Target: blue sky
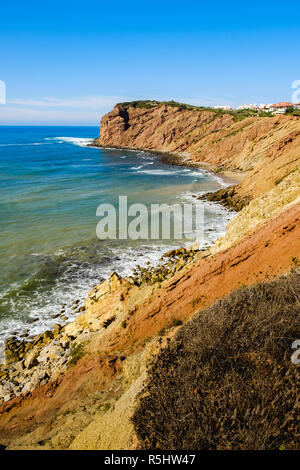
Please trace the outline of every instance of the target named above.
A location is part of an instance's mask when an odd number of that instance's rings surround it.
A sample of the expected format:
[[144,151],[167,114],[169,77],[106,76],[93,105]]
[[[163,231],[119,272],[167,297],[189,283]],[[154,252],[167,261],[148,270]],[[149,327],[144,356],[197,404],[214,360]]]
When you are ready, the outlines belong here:
[[219,1],[141,1],[59,1],[44,2],[15,0],[1,5],[0,42],[1,46],[0,77],[6,84],[7,105],[0,105],[0,124],[58,124],[99,125],[100,117],[118,101],[136,99],[170,99],[197,104],[209,105],[226,104],[235,106],[244,103],[267,103],[291,99],[293,81],[300,79],[299,40],[300,25],[299,20],[300,2],[253,1],[249,2]]

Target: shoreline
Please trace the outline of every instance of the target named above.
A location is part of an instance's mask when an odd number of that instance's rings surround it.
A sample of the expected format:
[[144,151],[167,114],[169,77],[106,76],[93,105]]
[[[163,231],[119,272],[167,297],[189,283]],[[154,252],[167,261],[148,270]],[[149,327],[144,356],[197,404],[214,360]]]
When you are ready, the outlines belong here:
[[238,186],[247,178],[247,172],[235,172],[203,162],[196,162],[191,159],[189,152],[179,153],[169,152],[150,149],[125,147],[119,146],[106,146],[95,144],[97,142],[98,138],[93,141],[92,145],[88,143],[87,147],[99,148],[111,150],[127,150],[135,152],[143,152],[153,154],[158,156],[162,162],[168,165],[189,168],[202,169],[220,179],[224,182],[225,187],[215,191],[205,193],[204,195],[199,195],[195,196],[199,199],[205,200],[219,204],[226,208],[235,212],[240,211],[243,207],[249,203],[250,199],[238,195],[235,189]]
[[[180,272],[190,269],[194,263],[209,256],[211,246],[201,249],[192,244],[187,247],[180,246],[164,253],[157,265],[150,265],[145,268],[137,265],[130,276],[122,277],[115,272],[111,272],[110,276],[91,289],[84,300],[84,306],[79,307],[77,316],[71,320],[59,323],[59,318],[52,328],[35,335],[28,334],[22,337],[11,336],[5,339],[2,359],[0,353],[0,407],[14,399],[18,400],[32,392],[36,387],[57,381],[62,374],[66,374],[73,363],[78,362],[74,358],[77,354],[77,350],[90,340],[93,334],[107,328],[104,321],[102,328],[98,323],[95,328],[88,325],[81,327],[81,323],[91,307],[97,300],[99,293],[103,290],[105,294],[109,285],[108,291],[113,291],[118,284],[127,284],[127,290],[134,289],[160,288],[161,284]],[[78,301],[74,299],[73,303],[78,307]]]
[[120,146],[106,146],[95,144],[98,139],[97,137],[91,144],[86,145],[86,147],[98,148],[102,149],[111,150],[126,150],[138,152],[143,152],[153,154],[158,156],[162,162],[170,165],[175,166],[191,168],[202,169],[227,180],[233,184],[231,185],[239,184],[247,177],[247,173],[242,171],[236,172],[228,170],[224,170],[223,168],[204,162],[199,162],[192,160],[190,154],[187,152],[183,152],[179,153],[156,150],[145,148],[136,148]]

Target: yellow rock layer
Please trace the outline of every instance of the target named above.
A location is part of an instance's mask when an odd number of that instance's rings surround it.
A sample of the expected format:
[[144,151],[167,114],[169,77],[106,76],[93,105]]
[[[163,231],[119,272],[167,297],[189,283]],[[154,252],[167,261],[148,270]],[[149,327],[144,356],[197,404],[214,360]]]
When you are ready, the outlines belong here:
[[277,185],[271,190],[262,196],[253,200],[245,207],[231,220],[227,226],[226,233],[223,237],[219,238],[211,249],[211,253],[213,254],[226,249],[235,244],[245,236],[255,231],[260,226],[269,220],[276,217],[290,205],[299,202],[300,196],[300,171],[298,169],[286,177]]

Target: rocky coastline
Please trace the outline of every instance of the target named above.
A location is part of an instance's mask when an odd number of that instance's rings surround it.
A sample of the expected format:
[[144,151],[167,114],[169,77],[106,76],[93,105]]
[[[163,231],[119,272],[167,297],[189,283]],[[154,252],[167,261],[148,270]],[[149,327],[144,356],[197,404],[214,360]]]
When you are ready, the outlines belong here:
[[239,196],[236,184],[235,186],[231,186],[227,188],[223,188],[215,192],[207,193],[199,197],[199,199],[208,201],[218,203],[231,210],[238,212],[240,211],[249,204],[251,199],[246,196]]
[[[75,322],[68,322],[63,305],[62,310],[53,316],[58,321],[51,330],[47,330],[32,337],[29,330],[25,331],[20,338],[13,336],[6,339],[4,346],[4,360],[0,367],[0,404],[33,391],[37,386],[41,386],[56,380],[61,374],[66,373],[73,361],[73,356],[90,333],[90,329],[76,331],[73,327]],[[126,280],[132,285],[140,287],[146,285],[159,284],[166,280],[171,278],[177,273],[189,265],[209,255],[209,251],[193,245],[187,248],[181,247],[167,252],[162,256],[159,265],[153,266],[148,263],[147,267],[136,266]],[[233,211],[239,211],[243,204],[233,197],[234,190],[231,187],[200,196],[194,195],[195,198],[218,203]],[[181,155],[149,150],[149,152],[157,155],[166,163],[171,165],[190,166],[197,168],[202,166],[187,159],[182,160]],[[73,300],[73,313],[79,315],[84,313],[87,306],[80,306],[78,298]],[[207,171],[212,171],[209,165],[203,167]],[[93,291],[89,295],[88,299],[93,298]],[[115,272],[110,277],[118,276]]]
[[[10,337],[5,340],[4,364],[0,365],[0,402],[6,402],[14,398],[32,391],[38,386],[46,384],[57,379],[59,375],[65,373],[71,365],[75,362],[76,354],[91,332],[89,328],[76,328],[76,321],[65,323],[55,323],[54,328],[32,337],[26,332],[24,338]],[[130,285],[139,287],[147,285],[159,284],[170,278],[190,264],[195,262],[205,256],[205,250],[199,250],[192,247],[186,248],[182,247],[165,253],[157,266],[142,267],[138,265],[132,270],[132,275],[125,279]],[[86,306],[78,307],[79,300],[73,300],[77,315],[84,314]],[[104,281],[103,285],[116,279],[120,280],[118,274],[112,273],[108,281]],[[87,302],[96,300],[95,295],[96,290],[92,290],[89,294]]]
[[[288,273],[295,273],[294,282],[298,282],[300,257],[300,172],[298,151],[300,143],[300,120],[293,116],[278,116],[267,119],[252,117],[236,123],[230,115],[213,115],[210,111],[186,110],[159,104],[153,108],[134,107],[130,103],[118,106],[103,118],[100,136],[95,145],[147,150],[151,149],[172,160],[174,155],[186,164],[189,159],[207,169],[213,164],[218,175],[230,171],[242,177],[238,184],[199,197],[235,210],[237,215],[228,223],[226,234],[205,251],[196,246],[172,250],[165,254],[157,266],[136,267],[131,276],[123,279],[115,272],[90,291],[83,307],[74,299],[74,308],[78,316],[69,323],[60,311],[54,328],[36,336],[14,337],[7,339],[5,346],[5,362],[0,367],[0,444],[10,449],[138,449],[140,444],[132,420],[132,415],[138,404],[147,379],[148,365],[154,363],[159,352],[169,344],[185,323],[188,330],[191,319],[213,305],[218,310],[219,301],[227,302],[227,296],[234,292],[238,295],[250,286],[254,286],[282,276],[288,281]],[[260,354],[253,354],[256,343],[245,352],[253,370],[261,370],[271,359],[260,361]],[[264,380],[269,381],[269,374],[261,374],[263,389]],[[239,332],[239,310],[234,324]],[[219,323],[215,314],[211,320],[213,327]],[[256,403],[252,415],[254,419],[258,414]],[[198,390],[193,390],[190,397],[199,396]],[[288,360],[290,365],[290,344],[288,344]],[[285,393],[287,388],[283,387],[278,392]]]

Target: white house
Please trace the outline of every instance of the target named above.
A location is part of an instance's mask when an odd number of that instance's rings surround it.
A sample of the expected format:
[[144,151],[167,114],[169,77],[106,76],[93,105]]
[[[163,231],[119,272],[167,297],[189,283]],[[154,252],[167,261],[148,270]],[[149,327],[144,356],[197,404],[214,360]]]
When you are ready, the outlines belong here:
[[280,102],[276,104],[273,104],[270,109],[273,113],[274,114],[284,114],[287,110],[289,108],[294,106],[292,103],[288,102]]
[[225,111],[231,111],[234,109],[230,106],[214,106],[213,110],[214,109],[221,109]]
[[249,109],[253,109],[257,108],[257,105],[255,104],[244,104],[242,105],[241,105],[236,109],[240,110]]

